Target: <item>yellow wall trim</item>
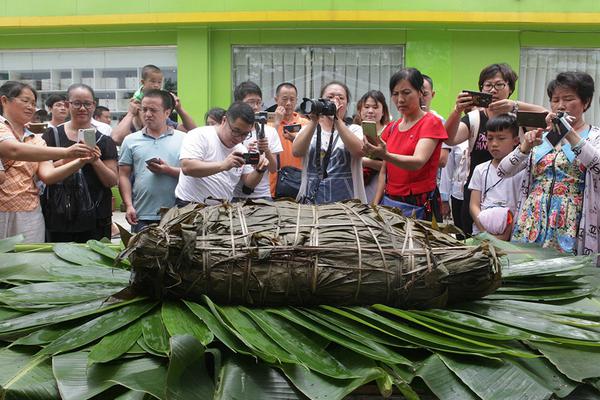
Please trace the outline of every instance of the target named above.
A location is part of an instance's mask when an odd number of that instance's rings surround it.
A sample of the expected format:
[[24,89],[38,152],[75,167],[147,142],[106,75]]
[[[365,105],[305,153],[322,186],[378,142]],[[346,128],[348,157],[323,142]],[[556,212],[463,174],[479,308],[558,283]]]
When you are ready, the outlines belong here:
[[166,24],[201,24],[251,22],[388,22],[463,23],[496,24],[503,23],[532,24],[561,24],[573,25],[600,24],[600,13],[516,12],[451,12],[429,11],[364,11],[316,10],[314,11],[282,11],[170,13],[127,14],[26,17],[0,17],[0,28],[25,27],[29,28],[42,27],[91,26]]

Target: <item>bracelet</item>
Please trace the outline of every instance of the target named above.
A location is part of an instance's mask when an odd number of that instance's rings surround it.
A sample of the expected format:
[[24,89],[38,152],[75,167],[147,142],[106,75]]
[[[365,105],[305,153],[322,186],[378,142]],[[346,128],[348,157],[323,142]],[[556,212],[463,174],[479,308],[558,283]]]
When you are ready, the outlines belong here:
[[513,101],[513,107],[509,114],[511,114],[515,116],[517,115],[519,108],[518,101]]

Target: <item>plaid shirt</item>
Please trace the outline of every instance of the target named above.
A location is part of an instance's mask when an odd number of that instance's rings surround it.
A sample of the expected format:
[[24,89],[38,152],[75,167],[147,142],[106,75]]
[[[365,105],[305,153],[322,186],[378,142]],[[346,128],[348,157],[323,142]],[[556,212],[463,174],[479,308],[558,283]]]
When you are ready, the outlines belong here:
[[[0,211],[5,212],[32,211],[39,205],[39,191],[35,183],[34,177],[38,168],[38,162],[30,162],[1,159],[5,169],[6,180],[0,186]],[[0,116],[0,142],[6,140],[18,140],[14,134],[7,120]],[[46,146],[45,141],[40,137],[35,135],[29,131],[25,131],[25,135],[22,141],[35,145],[42,146]]]

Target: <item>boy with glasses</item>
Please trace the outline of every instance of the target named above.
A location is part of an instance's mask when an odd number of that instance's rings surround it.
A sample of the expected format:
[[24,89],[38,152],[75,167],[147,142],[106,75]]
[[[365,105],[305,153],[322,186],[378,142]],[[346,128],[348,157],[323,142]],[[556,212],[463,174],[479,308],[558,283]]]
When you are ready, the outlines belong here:
[[189,131],[184,137],[180,153],[181,171],[175,192],[177,205],[181,207],[191,202],[207,204],[214,204],[220,201],[232,201],[235,186],[239,183],[250,190],[254,189],[261,181],[270,163],[262,155],[257,165],[246,165],[243,154],[249,152],[242,142],[251,135],[254,122],[254,112],[248,104],[241,102],[234,102],[229,108],[219,125],[200,127]]

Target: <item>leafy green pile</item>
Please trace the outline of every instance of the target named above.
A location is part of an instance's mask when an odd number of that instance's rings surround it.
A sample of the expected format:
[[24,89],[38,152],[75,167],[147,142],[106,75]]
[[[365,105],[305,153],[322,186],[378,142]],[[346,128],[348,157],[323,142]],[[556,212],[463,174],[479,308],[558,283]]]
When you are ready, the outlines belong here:
[[596,398],[600,389],[600,305],[595,290],[600,279],[591,257],[569,257],[542,259],[548,252],[512,246],[504,250],[513,252],[511,264],[503,268],[503,287],[482,300],[461,304],[449,309],[410,311],[379,305],[369,307],[259,308],[218,306],[205,297],[202,302],[176,301],[159,302],[138,297],[127,299],[127,290],[120,293],[121,300],[108,297],[128,286],[130,276],[125,263],[113,266],[118,251],[112,246],[92,241],[86,246],[63,244],[34,246],[16,245],[16,238],[0,242],[0,399],[255,399],[340,399],[367,383],[376,383],[384,396],[396,390],[409,399],[437,397],[443,399],[545,399],[575,394],[580,398]]

